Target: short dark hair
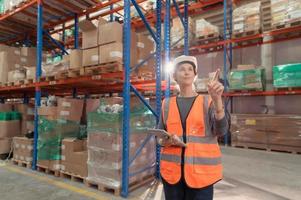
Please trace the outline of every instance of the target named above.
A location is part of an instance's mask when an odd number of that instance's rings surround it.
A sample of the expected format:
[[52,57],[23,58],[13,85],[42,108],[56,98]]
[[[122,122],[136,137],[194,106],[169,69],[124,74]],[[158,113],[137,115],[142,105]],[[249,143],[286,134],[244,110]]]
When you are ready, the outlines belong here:
[[196,66],[194,62],[188,61],[183,61],[178,63],[177,63],[175,67],[175,71],[180,65],[187,63],[193,66],[195,76],[197,74],[196,71]]

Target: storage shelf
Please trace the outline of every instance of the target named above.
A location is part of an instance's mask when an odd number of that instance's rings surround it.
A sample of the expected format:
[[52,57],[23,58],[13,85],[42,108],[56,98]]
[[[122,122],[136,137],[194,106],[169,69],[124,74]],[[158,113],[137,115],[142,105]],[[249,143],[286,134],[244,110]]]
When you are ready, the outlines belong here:
[[288,90],[272,91],[259,91],[241,92],[228,92],[224,93],[224,96],[229,97],[234,97],[251,96],[271,96],[288,95],[301,95],[301,89],[290,89],[292,90]]

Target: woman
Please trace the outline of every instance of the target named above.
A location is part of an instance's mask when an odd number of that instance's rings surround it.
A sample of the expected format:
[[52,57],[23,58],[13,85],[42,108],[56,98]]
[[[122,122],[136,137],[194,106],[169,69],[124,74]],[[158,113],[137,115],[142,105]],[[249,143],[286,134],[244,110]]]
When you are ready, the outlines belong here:
[[[158,143],[162,146],[161,153],[161,157],[160,170],[163,183],[165,196],[166,200],[209,200],[213,199],[213,185],[217,182],[222,179],[221,153],[217,141],[217,137],[226,134],[228,127],[228,121],[225,116],[222,98],[224,88],[222,84],[218,82],[217,78],[208,83],[208,91],[209,95],[198,95],[193,88],[193,83],[197,74],[197,61],[195,57],[191,56],[181,56],[175,59],[173,77],[180,89],[180,94],[176,97],[172,97],[163,101],[161,119],[159,125],[159,129],[165,129],[172,136],[164,139],[159,139]],[[185,143],[185,147],[179,143],[179,139]],[[218,69],[217,76],[220,73]]]

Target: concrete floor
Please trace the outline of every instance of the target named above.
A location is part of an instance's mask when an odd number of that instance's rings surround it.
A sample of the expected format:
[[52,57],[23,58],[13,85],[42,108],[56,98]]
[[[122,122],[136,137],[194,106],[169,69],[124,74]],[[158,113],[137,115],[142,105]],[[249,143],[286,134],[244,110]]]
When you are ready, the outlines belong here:
[[[215,200],[287,200],[285,199],[297,200],[301,199],[301,155],[295,155],[291,154],[270,152],[232,148],[222,148],[223,153],[224,173],[224,180],[215,185]],[[83,184],[59,178],[12,165],[0,163],[0,200],[7,200],[63,200],[67,199],[78,200],[88,200],[92,199],[107,200],[118,200],[123,198],[118,197],[89,188],[85,187]],[[150,184],[131,193],[128,199],[135,200],[141,200],[154,199],[163,200],[164,196],[162,193],[162,185],[156,182]]]

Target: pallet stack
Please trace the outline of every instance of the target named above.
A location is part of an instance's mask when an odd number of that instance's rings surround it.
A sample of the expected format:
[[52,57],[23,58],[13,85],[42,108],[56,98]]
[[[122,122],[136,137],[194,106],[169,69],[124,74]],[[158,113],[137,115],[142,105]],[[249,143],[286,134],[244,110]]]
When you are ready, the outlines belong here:
[[301,129],[301,117],[296,115],[284,115],[250,114],[232,114],[231,119],[232,123],[231,128],[231,140],[232,146],[270,150],[291,152],[294,153],[301,153],[301,139],[299,133]]
[[261,18],[262,20],[261,11],[261,1],[256,1],[258,2],[254,2],[243,5],[238,7],[233,10],[233,36],[236,37],[241,37],[243,36],[256,34],[261,31],[262,25]]
[[[116,195],[118,195],[121,189],[122,165],[122,104],[122,98],[115,97],[111,98],[106,98],[99,100],[95,100],[95,105],[99,105],[95,111],[88,113],[88,170],[87,185],[96,185],[103,190],[113,190]],[[151,113],[143,106],[142,106],[138,99],[131,99],[131,116],[130,121],[131,125],[130,154],[130,160],[133,158],[137,150],[148,136],[145,132],[145,127],[152,127],[155,125],[155,121]],[[150,140],[144,147],[141,152],[129,167],[130,173],[137,173],[130,177],[130,186],[138,184],[145,179],[151,178],[154,173],[155,151],[155,143],[154,138],[150,138]]]
[[24,166],[27,168],[31,168],[31,163],[33,159],[33,139],[28,138],[24,137],[14,137],[13,140],[13,162],[16,164],[20,166]]

